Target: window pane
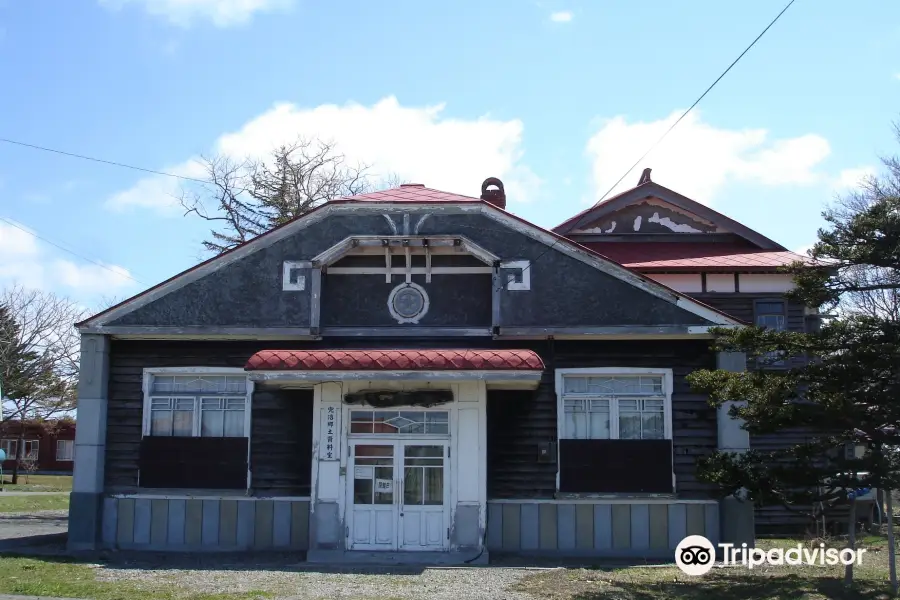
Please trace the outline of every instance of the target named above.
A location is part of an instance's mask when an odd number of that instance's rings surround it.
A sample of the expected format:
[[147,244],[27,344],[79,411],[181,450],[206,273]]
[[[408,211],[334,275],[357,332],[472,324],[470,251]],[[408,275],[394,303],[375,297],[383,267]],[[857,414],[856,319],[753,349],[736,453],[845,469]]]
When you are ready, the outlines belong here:
[[756,311],[758,315],[773,314],[783,314],[784,310],[784,304],[781,302],[760,302],[756,304]]
[[222,437],[224,424],[224,411],[216,410],[203,410],[201,414],[201,437]]
[[154,436],[172,436],[172,412],[169,410],[153,410],[151,414],[151,429],[150,434]]
[[246,393],[246,388],[247,378],[243,376],[226,376],[226,391],[230,393]]
[[423,467],[413,466],[406,466],[404,470],[403,495],[403,502],[407,505],[421,505],[423,502]]
[[609,399],[589,399],[589,408],[590,412],[609,412]]
[[609,439],[610,435],[610,418],[608,412],[594,412],[590,414],[590,439]]
[[443,479],[444,471],[442,466],[435,468],[424,468],[424,505],[442,505],[444,502],[444,490]]
[[618,401],[619,411],[635,411],[639,410],[639,400],[635,399],[621,399]]
[[432,434],[445,434],[449,433],[449,423],[436,423],[426,423],[426,429],[425,433]]
[[663,412],[644,412],[642,416],[643,418],[643,430],[642,439],[664,439],[664,427]]
[[56,459],[59,461],[69,461],[73,460],[74,450],[74,440],[57,440],[57,454]]
[[153,379],[152,392],[172,392],[174,388],[174,378],[171,376],[154,376]]
[[567,398],[564,403],[564,410],[566,413],[583,412],[585,411],[585,402],[583,399],[579,399]]
[[395,411],[382,410],[378,411],[351,411],[350,433],[399,434],[447,434],[449,430],[449,413],[445,411]]
[[757,315],[757,325],[766,328],[781,331],[785,329],[785,319],[784,315]]
[[564,376],[564,393],[587,393],[587,377]]
[[641,439],[641,414],[638,412],[620,412],[619,423],[619,439]]
[[[375,486],[374,504],[393,504],[394,500],[393,481],[393,466],[385,466],[383,467],[374,467],[376,488]],[[379,485],[382,483],[388,487],[389,491],[380,490]]]
[[363,479],[359,478],[354,478],[354,504],[373,504],[373,495],[374,483],[372,478],[367,478]]
[[188,437],[193,435],[193,411],[181,410],[175,410],[173,414],[172,435],[177,436]]
[[572,439],[587,439],[587,420],[588,415],[583,412],[565,412],[564,438]]
[[224,421],[224,428],[223,435],[226,437],[244,437],[244,427],[245,415],[243,410],[230,410],[225,412]]

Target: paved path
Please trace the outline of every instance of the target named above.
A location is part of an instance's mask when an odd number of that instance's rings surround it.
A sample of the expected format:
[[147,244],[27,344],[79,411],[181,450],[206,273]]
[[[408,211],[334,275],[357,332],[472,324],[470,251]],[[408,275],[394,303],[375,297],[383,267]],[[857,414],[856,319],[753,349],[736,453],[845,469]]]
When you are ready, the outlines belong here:
[[7,496],[32,496],[53,495],[68,494],[71,492],[63,491],[37,492],[33,491],[11,490],[7,491],[0,491],[0,497]]
[[66,534],[68,529],[68,510],[55,510],[53,511],[38,511],[30,513],[0,513],[0,540],[10,540],[35,536],[42,536],[50,534]]

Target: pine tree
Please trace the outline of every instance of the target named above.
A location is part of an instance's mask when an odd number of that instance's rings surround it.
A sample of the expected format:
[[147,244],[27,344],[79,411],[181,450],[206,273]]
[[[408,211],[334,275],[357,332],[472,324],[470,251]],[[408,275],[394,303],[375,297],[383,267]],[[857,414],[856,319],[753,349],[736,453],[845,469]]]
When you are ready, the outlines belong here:
[[[723,494],[744,493],[758,505],[810,506],[817,503],[849,505],[853,515],[853,497],[860,488],[900,489],[900,344],[900,329],[896,301],[900,283],[900,160],[885,159],[886,175],[869,178],[849,200],[823,214],[827,225],[818,231],[818,241],[809,253],[814,264],[797,262],[785,270],[794,275],[797,286],[789,295],[811,307],[819,307],[825,318],[818,330],[805,333],[767,330],[755,327],[719,332],[715,350],[746,353],[750,369],[741,373],[705,370],[692,373],[688,379],[694,389],[709,394],[713,405],[735,400],[731,415],[743,419],[750,434],[771,434],[798,427],[809,432],[805,442],[773,451],[750,450],[742,454],[718,452],[698,463],[698,476],[719,486]],[[767,369],[775,359],[792,368]],[[848,566],[847,579],[852,579],[852,570]]]

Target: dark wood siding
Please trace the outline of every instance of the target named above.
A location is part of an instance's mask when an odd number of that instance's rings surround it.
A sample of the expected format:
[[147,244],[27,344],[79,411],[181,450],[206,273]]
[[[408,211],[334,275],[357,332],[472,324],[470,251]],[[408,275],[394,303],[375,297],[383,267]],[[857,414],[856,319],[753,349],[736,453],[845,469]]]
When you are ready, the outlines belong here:
[[697,480],[694,470],[697,458],[710,454],[717,446],[716,412],[709,405],[705,396],[692,392],[684,378],[687,374],[699,368],[715,368],[715,358],[706,341],[648,341],[558,342],[533,348],[541,354],[548,368],[538,390],[533,392],[489,391],[487,413],[488,425],[488,498],[553,498],[556,490],[556,464],[543,462],[539,458],[539,444],[557,442],[556,398],[554,368],[623,367],[672,368],[674,377],[672,402],[674,459],[676,479],[676,492],[683,498],[708,498],[712,487]]
[[[274,347],[269,342],[163,342],[114,340],[111,344],[109,401],[107,412],[107,445],[105,477],[107,489],[111,491],[128,491],[137,489],[142,425],[143,397],[142,382],[143,368],[198,366],[221,367],[242,367],[253,353],[265,347]],[[256,391],[251,402],[251,483],[253,492],[263,494],[305,495],[309,494],[312,432],[312,393],[301,390],[276,392]]]
[[312,448],[313,414],[313,390],[266,390],[254,393],[251,418],[251,483],[254,495],[305,496],[310,495]]
[[[790,510],[782,506],[758,507],[756,511],[757,528],[760,532],[773,533],[801,530],[809,525],[808,508],[800,507]],[[751,323],[755,322],[754,303],[759,300],[778,298],[778,294],[755,293],[751,294],[742,293],[732,294],[690,294],[696,299],[746,322]],[[806,436],[803,429],[792,429],[772,434],[750,434],[750,445],[753,450],[769,451],[783,448],[803,442]],[[787,301],[786,322],[788,331],[802,332],[810,330],[817,323],[805,315],[805,310],[803,304]],[[793,361],[789,366],[800,364],[802,361]]]
[[[750,323],[755,322],[754,309],[754,303],[758,300],[780,298],[778,293],[696,293],[694,294],[686,294],[708,305],[745,322]],[[788,331],[806,331],[807,323],[804,305],[794,302],[788,302],[786,320]]]
[[[556,463],[539,461],[540,445],[557,441],[554,369],[585,367],[637,367],[672,368],[674,373],[673,406],[673,439],[677,494],[685,498],[708,498],[711,488],[695,479],[696,458],[710,454],[717,446],[716,414],[702,395],[691,392],[684,377],[698,368],[714,368],[715,357],[705,340],[662,341],[592,341],[520,342],[465,339],[403,339],[403,347],[458,347],[531,348],[540,354],[548,366],[537,392],[488,392],[488,492],[490,498],[552,498],[556,490]],[[142,368],[172,366],[218,366],[241,367],[253,353],[264,348],[357,347],[397,347],[397,339],[334,339],[324,342],[192,342],[112,341],[110,364],[111,375],[107,434],[106,485],[111,489],[135,488],[137,480],[142,411]],[[305,431],[311,432],[311,398],[309,413],[301,412],[306,401],[292,395],[261,390],[254,394],[251,440],[251,464],[253,493],[305,495],[309,485],[309,455],[311,444],[304,443]],[[295,450],[296,460],[288,459]]]

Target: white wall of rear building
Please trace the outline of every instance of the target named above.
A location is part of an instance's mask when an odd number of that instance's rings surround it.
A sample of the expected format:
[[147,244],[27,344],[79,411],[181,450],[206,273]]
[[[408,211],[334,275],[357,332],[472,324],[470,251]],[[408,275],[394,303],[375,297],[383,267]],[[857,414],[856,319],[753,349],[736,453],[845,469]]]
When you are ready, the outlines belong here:
[[[794,288],[793,277],[788,274],[738,274],[738,284],[739,290],[735,290],[735,273],[707,273],[706,278],[706,293],[734,293],[738,291],[742,293],[784,293]],[[704,292],[701,273],[685,273],[683,274],[647,274],[646,276],[681,293],[696,294]]]

